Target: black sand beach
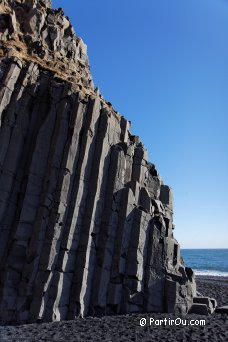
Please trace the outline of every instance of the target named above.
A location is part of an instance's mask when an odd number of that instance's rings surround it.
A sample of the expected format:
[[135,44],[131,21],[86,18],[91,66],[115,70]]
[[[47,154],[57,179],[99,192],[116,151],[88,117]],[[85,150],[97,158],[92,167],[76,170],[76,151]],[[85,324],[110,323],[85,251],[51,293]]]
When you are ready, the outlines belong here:
[[[214,314],[210,316],[188,315],[184,317],[179,317],[169,314],[146,314],[96,318],[77,319],[73,321],[67,321],[51,323],[26,325],[13,327],[11,326],[0,327],[0,342],[13,342],[61,341],[68,341],[72,342],[85,341],[138,341],[142,342],[159,341],[228,341],[228,315]],[[228,304],[228,278],[209,277],[197,276],[197,290],[205,296],[210,296],[216,298],[218,305]],[[205,319],[205,326],[190,325],[190,320],[197,320],[196,323]],[[176,323],[179,323],[181,318],[184,322],[178,325],[171,324],[171,319],[179,318]],[[154,321],[167,318],[167,324],[163,320],[163,325],[156,325]],[[140,326],[140,319],[146,318],[146,326]],[[150,318],[155,319],[150,326]]]
[[198,276],[196,277],[197,287],[197,291],[201,293],[205,296],[213,297],[217,300],[218,306],[228,304],[228,278],[226,277],[222,277],[202,276]]

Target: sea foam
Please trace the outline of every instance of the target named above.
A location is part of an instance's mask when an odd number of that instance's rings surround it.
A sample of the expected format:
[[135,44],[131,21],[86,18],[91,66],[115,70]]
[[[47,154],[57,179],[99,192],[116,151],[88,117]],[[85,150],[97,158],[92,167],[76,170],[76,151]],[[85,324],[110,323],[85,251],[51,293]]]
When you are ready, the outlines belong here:
[[215,270],[201,270],[193,269],[195,273],[195,275],[211,276],[224,277],[228,277],[228,272],[224,272]]

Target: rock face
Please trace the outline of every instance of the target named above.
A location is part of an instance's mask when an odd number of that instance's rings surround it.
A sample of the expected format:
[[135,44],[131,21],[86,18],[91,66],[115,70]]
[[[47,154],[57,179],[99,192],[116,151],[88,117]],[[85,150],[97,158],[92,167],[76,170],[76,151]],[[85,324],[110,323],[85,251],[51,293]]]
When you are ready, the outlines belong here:
[[191,306],[196,293],[193,271],[184,266],[180,253],[179,245],[173,236],[172,207],[172,190],[164,185],[154,165],[147,160],[147,152],[139,138],[130,134],[128,121],[112,108],[93,87],[85,45],[74,33],[73,28],[61,9],[56,10],[50,9],[50,1],[26,0],[16,1],[2,0],[0,7],[0,183],[0,315],[1,323],[20,323],[72,319],[77,316],[142,312],[167,312],[186,313]]

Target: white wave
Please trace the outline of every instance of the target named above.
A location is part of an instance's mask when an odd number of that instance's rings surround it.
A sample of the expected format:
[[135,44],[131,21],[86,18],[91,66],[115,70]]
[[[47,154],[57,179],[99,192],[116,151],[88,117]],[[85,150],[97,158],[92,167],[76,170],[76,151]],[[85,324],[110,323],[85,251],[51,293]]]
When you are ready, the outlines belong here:
[[193,269],[195,273],[195,275],[213,276],[222,277],[228,277],[228,272],[219,271],[215,270],[203,270]]

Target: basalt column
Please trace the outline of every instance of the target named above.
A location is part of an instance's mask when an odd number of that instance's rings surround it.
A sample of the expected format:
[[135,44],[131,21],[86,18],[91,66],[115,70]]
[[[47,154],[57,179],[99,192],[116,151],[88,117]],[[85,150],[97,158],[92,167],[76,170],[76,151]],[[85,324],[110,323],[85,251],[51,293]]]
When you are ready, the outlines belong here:
[[162,180],[153,164],[148,161],[147,152],[139,138],[131,134],[129,122],[112,107],[93,86],[85,44],[75,33],[69,21],[61,9],[53,10],[49,1],[25,0],[15,1],[3,0],[0,5],[0,227],[0,323],[21,323],[72,319],[79,316],[141,312],[187,312],[195,294],[195,282],[192,270],[184,266],[178,242],[173,237],[173,222],[172,191]]

